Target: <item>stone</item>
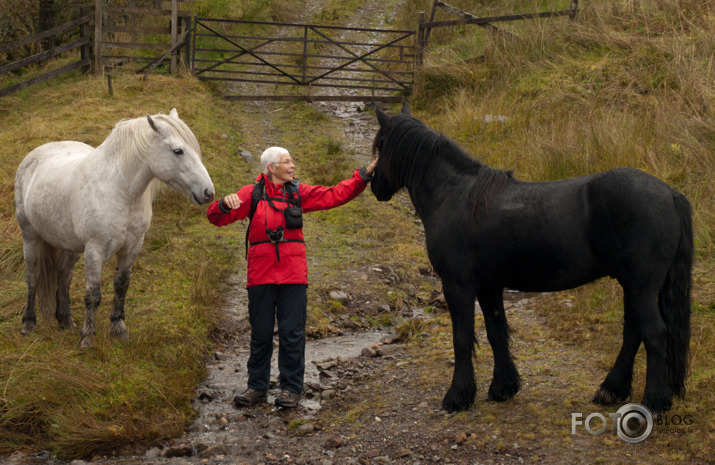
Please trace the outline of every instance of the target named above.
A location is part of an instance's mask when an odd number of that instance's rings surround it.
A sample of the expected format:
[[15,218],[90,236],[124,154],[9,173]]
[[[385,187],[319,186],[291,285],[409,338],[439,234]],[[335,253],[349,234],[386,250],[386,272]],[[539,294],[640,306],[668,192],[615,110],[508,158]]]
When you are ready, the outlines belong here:
[[224,444],[216,444],[211,446],[210,446],[198,454],[199,458],[208,458],[217,456],[222,455],[226,455],[228,452],[227,446]]
[[344,444],[344,439],[341,435],[336,433],[330,436],[324,441],[323,446],[328,449],[334,449],[339,447]]
[[247,162],[252,162],[253,160],[253,158],[252,153],[244,149],[240,149],[239,155]]
[[365,357],[372,358],[377,357],[377,351],[369,347],[367,347],[362,349],[361,354],[361,355]]
[[412,452],[409,448],[405,447],[401,447],[395,452],[394,457],[395,458],[401,458],[406,457],[412,454]]
[[329,293],[329,298],[332,300],[337,301],[342,303],[346,303],[349,299],[348,295],[344,291],[334,290]]
[[300,425],[297,429],[297,433],[300,435],[304,435],[312,433],[314,431],[315,427],[312,423],[307,423]]
[[181,445],[171,446],[167,447],[162,450],[161,455],[162,457],[167,458],[184,457],[191,456],[193,452],[193,446],[186,444],[179,444]]
[[455,440],[456,444],[460,444],[464,443],[467,439],[467,434],[463,432],[462,433],[458,433],[455,437]]
[[338,361],[335,359],[331,358],[316,363],[316,367],[321,370],[328,370],[338,365]]
[[396,333],[392,333],[392,334],[386,336],[381,339],[382,344],[393,344],[401,339],[400,335]]
[[402,351],[402,347],[395,345],[384,345],[379,347],[376,351],[378,356],[386,356],[393,355]]

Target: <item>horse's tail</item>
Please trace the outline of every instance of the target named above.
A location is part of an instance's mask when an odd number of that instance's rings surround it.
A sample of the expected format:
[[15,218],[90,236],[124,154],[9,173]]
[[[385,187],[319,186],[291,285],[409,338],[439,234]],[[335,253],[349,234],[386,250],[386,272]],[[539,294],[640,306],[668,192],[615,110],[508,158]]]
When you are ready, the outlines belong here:
[[56,308],[56,299],[58,272],[58,260],[60,251],[45,241],[41,241],[41,246],[39,247],[38,274],[36,289],[37,306],[42,313],[46,315],[53,315]]
[[667,327],[667,341],[668,373],[669,381],[673,394],[681,398],[685,397],[685,380],[688,369],[690,330],[690,316],[691,312],[690,299],[692,280],[691,276],[694,244],[693,237],[691,205],[685,196],[675,191],[673,195],[676,210],[679,216],[681,225],[680,238],[676,254],[663,286],[660,291],[658,300],[660,313]]

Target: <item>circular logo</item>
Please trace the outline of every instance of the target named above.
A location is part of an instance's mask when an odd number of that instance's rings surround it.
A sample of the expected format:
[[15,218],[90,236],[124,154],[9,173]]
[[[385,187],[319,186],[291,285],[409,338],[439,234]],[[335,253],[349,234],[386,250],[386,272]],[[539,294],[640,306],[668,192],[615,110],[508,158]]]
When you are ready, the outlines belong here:
[[653,418],[651,412],[644,406],[640,404],[629,403],[624,405],[617,411],[616,428],[618,437],[625,442],[632,444],[640,443],[649,437],[653,429]]

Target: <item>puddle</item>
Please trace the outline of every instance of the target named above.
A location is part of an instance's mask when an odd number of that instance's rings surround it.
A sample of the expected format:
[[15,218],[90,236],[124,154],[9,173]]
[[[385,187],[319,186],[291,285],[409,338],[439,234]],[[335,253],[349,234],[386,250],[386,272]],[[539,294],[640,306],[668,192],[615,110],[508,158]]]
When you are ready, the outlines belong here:
[[[197,389],[195,406],[199,412],[199,421],[204,417],[211,417],[231,404],[233,397],[247,388],[247,363],[249,356],[249,332],[244,336],[221,351],[215,353],[215,357],[207,366],[207,377]],[[319,403],[311,400],[312,395],[330,386],[320,379],[320,373],[326,371],[331,367],[327,361],[337,362],[358,357],[364,348],[377,344],[391,332],[387,330],[371,330],[363,332],[345,333],[339,336],[330,337],[306,341],[305,356],[306,363],[304,381],[307,394],[301,401],[302,406],[312,410],[319,410]],[[240,328],[248,328],[247,301],[247,293],[244,287],[246,282],[238,275],[227,280],[231,287],[224,310],[231,323]],[[271,389],[269,393],[269,403],[273,402],[275,394],[279,394],[278,381],[278,338],[274,333],[274,348],[271,364]]]
[[[337,363],[360,356],[363,349],[379,343],[383,338],[391,333],[387,331],[372,330],[367,332],[352,333],[315,340],[306,341],[305,356],[306,360],[304,384],[306,385],[306,393],[300,403],[302,407],[314,411],[320,408],[319,396],[322,391],[333,388],[332,383],[321,378],[321,374],[326,372]],[[249,355],[248,346],[231,349],[230,351],[217,353],[216,359],[207,365],[208,375],[197,391],[195,406],[199,412],[198,424],[225,414],[229,410],[233,409],[232,398],[246,389],[248,375],[246,366]],[[269,404],[273,404],[275,396],[279,394],[277,357],[278,351],[276,339],[274,339],[274,349],[271,364],[271,388],[268,394]]]

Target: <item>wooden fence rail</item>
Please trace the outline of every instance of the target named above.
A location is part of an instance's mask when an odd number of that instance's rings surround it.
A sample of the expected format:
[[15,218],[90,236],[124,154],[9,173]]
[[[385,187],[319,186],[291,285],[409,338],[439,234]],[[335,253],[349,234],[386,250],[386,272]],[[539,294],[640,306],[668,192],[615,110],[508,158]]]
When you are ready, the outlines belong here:
[[[163,0],[164,8],[141,8],[129,6],[122,7],[106,6],[103,0],[95,0],[94,43],[94,65],[96,74],[101,74],[105,67],[128,63],[146,63],[150,66],[162,61],[166,56],[167,50],[171,57],[171,74],[177,73],[179,54],[178,50],[179,38],[184,37],[191,26],[191,12],[181,10],[181,3],[192,3],[194,0]],[[161,55],[157,60],[156,53]],[[158,24],[168,24],[163,26]]]
[[[510,35],[509,33],[502,30],[493,25],[493,23],[500,22],[507,22],[541,18],[546,18],[564,16],[568,16],[573,20],[578,10],[578,0],[571,0],[570,8],[568,10],[554,11],[485,17],[481,17],[462,11],[455,7],[445,2],[439,0],[435,0],[431,12],[429,20],[425,20],[424,12],[419,14],[419,19],[417,39],[417,60],[418,64],[422,64],[424,52],[427,48],[430,35],[433,28],[462,26],[465,25],[475,25],[491,30],[489,31]],[[450,14],[461,17],[462,19],[442,21],[434,21],[435,15],[438,8],[443,10]]]
[[[412,84],[414,57],[414,31],[230,20],[209,18],[195,18],[191,70],[201,80],[221,81],[231,92],[225,98],[231,100],[306,101],[400,101],[403,97],[393,94],[408,95]],[[253,35],[239,33],[247,28],[257,32]],[[283,88],[291,95],[281,94],[279,87]],[[254,93],[267,88],[269,92]]]
[[[93,60],[95,73],[102,74],[107,66],[132,62],[147,63],[137,73],[146,72],[144,78],[171,54],[171,72],[175,74],[182,47],[187,67],[200,79],[224,82],[228,88],[243,90],[224,97],[234,100],[308,100],[353,101],[389,98],[396,101],[410,93],[415,66],[421,66],[432,28],[476,25],[501,34],[512,35],[492,23],[562,16],[575,17],[579,0],[572,0],[569,10],[486,17],[478,17],[439,0],[434,1],[429,20],[420,12],[417,31],[407,31],[298,24],[257,22],[195,17],[180,8],[181,3],[191,3],[195,0],[157,0],[157,8],[109,7],[101,0],[95,0],[95,12],[82,12],[82,17],[52,29],[0,46],[2,53],[69,32],[73,40],[32,56],[0,66],[0,76],[31,65],[36,65],[80,48],[79,60],[19,83],[0,89],[0,97],[80,68],[89,72]],[[245,84],[274,88],[271,95],[250,95],[245,92]],[[435,14],[438,8],[460,19],[435,22]],[[237,34],[246,24],[249,30],[273,31],[262,35]],[[291,95],[279,95],[278,86],[286,87]],[[328,94],[316,95],[314,90],[328,90]]]
[[80,56],[78,60],[53,70],[4,88],[0,89],[0,97],[10,94],[35,84],[43,82],[80,68],[85,72],[89,71],[91,67],[91,38],[89,25],[93,18],[93,13],[88,13],[77,19],[60,26],[0,46],[0,54],[15,49],[55,36],[68,33],[76,34],[72,31],[77,29],[78,38],[26,58],[0,66],[0,76],[10,73],[31,65],[42,64],[53,58],[78,48],[80,49]]

